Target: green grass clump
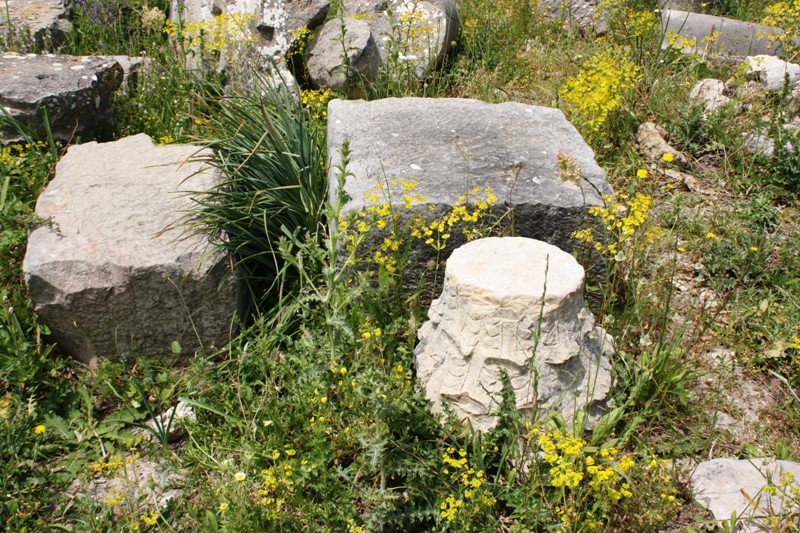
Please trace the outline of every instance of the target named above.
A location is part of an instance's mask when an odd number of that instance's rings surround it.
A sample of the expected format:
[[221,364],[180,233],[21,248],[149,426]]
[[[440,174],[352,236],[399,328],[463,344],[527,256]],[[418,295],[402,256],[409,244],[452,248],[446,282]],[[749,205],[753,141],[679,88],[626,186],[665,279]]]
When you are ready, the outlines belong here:
[[322,230],[324,205],[327,193],[326,149],[321,128],[306,112],[302,104],[283,87],[273,87],[265,80],[259,80],[249,96],[226,97],[220,104],[220,109],[208,125],[209,145],[215,155],[204,159],[222,172],[223,182],[199,202],[197,227],[213,237],[212,243],[232,253],[248,289],[251,300],[256,307],[274,303],[276,295],[287,288],[275,286],[284,260],[278,253],[278,241],[291,235],[304,240],[306,234],[316,235]]

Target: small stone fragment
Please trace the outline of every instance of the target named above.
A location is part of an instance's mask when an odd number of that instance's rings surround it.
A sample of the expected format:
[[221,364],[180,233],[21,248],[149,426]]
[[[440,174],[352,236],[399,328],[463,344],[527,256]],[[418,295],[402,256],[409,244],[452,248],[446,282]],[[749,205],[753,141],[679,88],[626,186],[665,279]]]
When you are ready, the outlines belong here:
[[683,166],[688,166],[688,161],[685,155],[670,145],[664,138],[665,132],[654,123],[650,122],[645,122],[640,125],[637,132],[637,141],[641,154],[650,159],[656,161],[662,161],[665,154],[671,154],[674,163]]
[[717,110],[729,102],[730,98],[727,94],[725,83],[719,80],[707,78],[697,82],[690,92],[689,97],[692,103],[704,106],[706,112],[712,112]]
[[767,91],[771,93],[780,92],[784,87],[788,78],[788,82],[793,89],[800,81],[800,65],[784,61],[776,57],[768,55],[748,56],[746,60],[749,70],[749,75],[754,79],[762,83]]

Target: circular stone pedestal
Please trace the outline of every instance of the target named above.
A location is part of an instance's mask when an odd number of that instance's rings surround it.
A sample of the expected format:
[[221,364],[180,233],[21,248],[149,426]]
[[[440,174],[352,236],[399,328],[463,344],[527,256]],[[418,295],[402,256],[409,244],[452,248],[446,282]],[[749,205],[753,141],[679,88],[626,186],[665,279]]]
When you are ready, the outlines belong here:
[[502,369],[506,370],[515,392],[517,408],[531,414],[536,407],[540,417],[552,410],[559,411],[570,425],[576,409],[586,407],[590,424],[599,417],[611,384],[609,356],[613,353],[612,339],[601,327],[595,327],[593,316],[583,306],[584,270],[571,255],[552,245],[528,238],[506,237],[476,240],[456,249],[447,261],[442,295],[431,303],[428,320],[418,332],[420,342],[414,352],[417,375],[426,397],[433,402],[435,411],[441,411],[442,401],[448,402],[458,417],[467,418],[475,429],[485,431],[497,423],[493,414],[499,407]]

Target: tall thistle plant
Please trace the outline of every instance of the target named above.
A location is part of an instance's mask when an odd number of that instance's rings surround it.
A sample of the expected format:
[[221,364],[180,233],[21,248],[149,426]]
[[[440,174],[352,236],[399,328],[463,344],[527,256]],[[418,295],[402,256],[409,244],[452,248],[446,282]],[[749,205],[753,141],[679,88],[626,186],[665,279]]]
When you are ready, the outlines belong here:
[[224,97],[220,103],[218,114],[212,118],[207,146],[213,149],[213,156],[203,156],[204,161],[222,171],[223,181],[197,202],[195,228],[211,236],[213,245],[231,252],[251,297],[252,310],[265,309],[279,298],[279,291],[286,288],[276,286],[283,263],[278,247],[278,240],[288,232],[302,238],[307,234],[318,235],[327,192],[325,136],[321,126],[313,121],[301,104],[285,87],[256,76],[253,89],[248,96]]

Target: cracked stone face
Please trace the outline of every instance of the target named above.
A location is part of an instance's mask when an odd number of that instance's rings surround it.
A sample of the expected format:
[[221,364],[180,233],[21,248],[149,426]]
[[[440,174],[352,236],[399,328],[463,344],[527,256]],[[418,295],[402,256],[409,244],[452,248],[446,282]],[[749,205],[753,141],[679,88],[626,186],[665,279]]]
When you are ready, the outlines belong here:
[[433,402],[435,411],[441,411],[443,402],[449,403],[458,417],[468,419],[476,430],[486,430],[497,424],[493,413],[499,408],[502,371],[506,371],[515,394],[517,408],[531,415],[536,409],[540,416],[552,410],[559,411],[568,422],[578,408],[587,407],[590,422],[598,418],[611,384],[609,357],[613,351],[611,339],[601,327],[595,327],[591,314],[583,308],[583,269],[570,255],[553,246],[532,239],[509,237],[484,239],[469,243],[456,250],[448,261],[442,295],[431,304],[428,320],[419,331],[420,342],[415,352],[417,374],[426,397]]

